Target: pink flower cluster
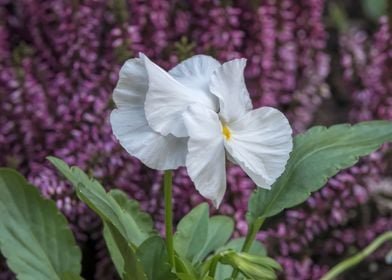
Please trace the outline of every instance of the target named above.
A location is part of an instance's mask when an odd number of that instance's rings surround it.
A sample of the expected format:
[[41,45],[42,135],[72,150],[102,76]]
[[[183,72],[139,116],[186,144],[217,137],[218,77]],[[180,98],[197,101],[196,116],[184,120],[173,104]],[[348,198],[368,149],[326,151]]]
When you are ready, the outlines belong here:
[[[351,119],[356,121],[360,120],[383,119],[392,120],[392,100],[391,96],[392,88],[392,79],[390,74],[392,70],[392,54],[391,50],[392,46],[391,25],[387,17],[380,18],[380,25],[376,34],[371,38],[365,32],[358,30],[351,30],[341,38],[342,52],[341,61],[344,71],[344,79],[352,97],[353,103],[353,109],[350,115]],[[367,43],[371,40],[371,46]]]

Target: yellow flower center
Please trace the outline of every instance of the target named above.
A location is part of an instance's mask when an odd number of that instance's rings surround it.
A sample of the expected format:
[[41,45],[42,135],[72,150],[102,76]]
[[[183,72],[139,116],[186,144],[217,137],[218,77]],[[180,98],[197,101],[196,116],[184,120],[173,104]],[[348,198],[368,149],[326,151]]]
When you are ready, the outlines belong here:
[[229,126],[223,125],[222,128],[222,133],[226,140],[230,140],[231,136],[231,132],[229,128],[227,127]]

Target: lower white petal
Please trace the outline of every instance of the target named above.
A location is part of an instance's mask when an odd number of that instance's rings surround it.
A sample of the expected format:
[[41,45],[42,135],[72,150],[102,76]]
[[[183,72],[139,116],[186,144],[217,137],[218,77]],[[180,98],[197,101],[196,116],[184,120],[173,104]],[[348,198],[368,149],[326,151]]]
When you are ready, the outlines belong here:
[[232,123],[228,124],[231,134],[230,139],[225,140],[225,146],[230,154],[259,187],[269,188],[283,172],[292,149],[292,130],[285,116],[279,111],[273,108],[265,107],[247,112],[242,118]]
[[110,122],[115,136],[123,147],[133,156],[141,160],[144,164],[153,169],[162,170],[176,169],[180,166],[184,166],[187,149],[187,138],[178,138],[171,135],[163,136],[151,129],[145,117],[143,107],[137,108],[121,108],[113,110],[110,117]]
[[142,55],[141,56],[145,64],[149,79],[149,87],[146,95],[145,108],[146,117],[150,126],[156,131],[163,135],[173,134],[178,137],[184,137],[188,136],[182,118],[182,114],[189,105],[197,103],[205,106],[213,110],[217,110],[217,102],[216,97],[211,94],[200,89],[188,87],[175,79],[168,73],[151,61],[146,56]]
[[188,173],[201,195],[211,200],[216,208],[221,204],[226,188],[226,180],[225,153],[222,132],[222,128],[217,113],[198,105],[194,105],[189,107],[183,115],[185,124],[190,136],[188,143],[188,153],[186,159],[186,165]]

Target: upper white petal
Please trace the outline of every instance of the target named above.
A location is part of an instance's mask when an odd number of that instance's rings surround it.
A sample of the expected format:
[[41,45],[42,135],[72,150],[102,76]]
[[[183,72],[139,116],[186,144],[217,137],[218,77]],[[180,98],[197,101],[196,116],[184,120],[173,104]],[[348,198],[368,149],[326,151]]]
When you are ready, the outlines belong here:
[[144,106],[145,96],[147,91],[148,85],[148,78],[147,73],[144,66],[144,62],[139,58],[134,58],[126,61],[120,70],[118,82],[114,90],[113,95],[113,99],[117,107],[137,107]]
[[174,169],[185,165],[185,159],[187,151],[187,138],[178,138],[171,135],[163,136],[154,131],[150,128],[144,115],[144,111],[143,106],[139,108],[121,108],[113,110],[110,117],[113,132],[120,143],[131,155],[136,157],[144,163],[148,167],[159,170],[165,170]]
[[138,58],[128,60],[120,70],[119,80],[113,94],[114,101],[118,108],[111,113],[110,120],[113,132],[120,143],[131,155],[140,159],[143,163],[151,168],[161,170],[173,169],[185,165],[186,147],[187,138],[177,138],[173,136],[163,136],[151,129],[145,117],[144,106],[146,94],[148,86],[148,76],[144,66],[144,62]]
[[183,61],[170,70],[169,74],[182,84],[190,88],[199,89],[206,93],[209,92],[209,85],[213,72],[221,66],[221,65],[217,60],[210,56],[202,55],[196,55]]
[[200,104],[212,110],[217,110],[217,102],[216,97],[209,93],[197,88],[191,88],[179,82],[157,65],[151,61],[146,56],[141,55],[148,73],[149,79],[149,87],[147,93],[145,104],[145,113],[150,126],[156,131],[164,135],[172,134],[179,137],[184,137],[188,136],[182,117],[183,113],[190,104]]
[[216,208],[219,206],[223,198],[226,188],[225,153],[222,132],[222,128],[217,113],[202,106],[198,105],[191,105],[184,114],[184,118],[185,124],[190,136],[188,143],[188,153],[186,159],[186,165],[188,173],[200,194],[212,201]]
[[235,59],[225,63],[215,71],[211,79],[210,91],[219,98],[220,110],[220,115],[223,120],[228,123],[232,122],[240,118],[248,111],[252,109],[252,104],[244,79],[244,69],[246,65],[246,59]]
[[263,107],[258,109],[247,112],[243,117],[235,122],[228,124],[231,134],[231,138],[225,141],[225,146],[228,151],[237,162],[259,187],[269,188],[283,172],[292,149],[292,130],[285,116],[279,111],[273,108],[267,107]]

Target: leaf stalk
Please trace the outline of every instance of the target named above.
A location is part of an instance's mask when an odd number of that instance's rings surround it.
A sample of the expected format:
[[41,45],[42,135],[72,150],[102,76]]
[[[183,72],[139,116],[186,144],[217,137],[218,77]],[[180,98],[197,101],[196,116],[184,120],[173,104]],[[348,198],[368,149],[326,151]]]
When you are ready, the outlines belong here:
[[[245,241],[241,250],[241,252],[249,252],[249,251],[256,236],[259,231],[265,220],[265,218],[258,217],[254,222],[249,225],[248,231],[246,236]],[[239,271],[235,269],[232,274],[232,278],[234,278],[238,275]]]
[[388,231],[378,237],[370,244],[364,249],[355,255],[341,262],[332,268],[328,273],[323,276],[320,280],[330,280],[334,279],[339,275],[349,269],[353,267],[362,261],[376,250],[385,242],[389,240],[392,240],[392,231]]

